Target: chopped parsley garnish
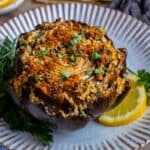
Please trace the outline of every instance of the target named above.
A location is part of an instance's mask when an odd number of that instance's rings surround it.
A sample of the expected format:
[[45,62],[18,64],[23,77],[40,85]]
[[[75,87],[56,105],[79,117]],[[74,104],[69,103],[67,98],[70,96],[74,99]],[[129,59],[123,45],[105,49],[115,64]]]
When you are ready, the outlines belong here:
[[58,56],[59,58],[63,58],[64,56],[62,53],[58,53]]
[[79,34],[74,34],[73,37],[74,37],[70,42],[71,45],[73,46],[79,42],[83,39],[83,35]]
[[49,50],[44,50],[37,53],[38,58],[39,57],[41,57],[45,55],[49,54]]
[[29,132],[43,144],[46,145],[52,142],[52,135],[49,133],[53,133],[51,129],[55,127],[50,124],[48,124],[44,122],[38,120],[34,118],[29,114],[25,112],[15,104],[8,91],[8,84],[9,80],[13,77],[14,71],[13,67],[15,51],[16,47],[16,40],[11,41],[7,36],[4,41],[2,46],[0,46],[0,92],[0,117],[1,117],[8,123],[10,128],[15,130],[19,130]]
[[101,55],[97,52],[96,51],[92,53],[91,56],[92,61],[93,60],[97,60],[101,58]]
[[68,79],[70,76],[70,74],[66,71],[62,70],[60,73],[61,75],[64,79]]
[[26,44],[22,44],[22,45],[18,48],[22,50],[28,47],[27,46]]
[[69,57],[70,61],[75,62],[76,60],[76,56],[73,54],[72,53]]
[[73,39],[69,42],[67,49],[69,51],[71,51],[74,46],[81,41],[84,37],[83,35],[79,34],[77,34],[77,33],[73,35]]
[[101,69],[96,68],[94,71],[95,74],[99,74],[103,75],[104,73],[105,72]]

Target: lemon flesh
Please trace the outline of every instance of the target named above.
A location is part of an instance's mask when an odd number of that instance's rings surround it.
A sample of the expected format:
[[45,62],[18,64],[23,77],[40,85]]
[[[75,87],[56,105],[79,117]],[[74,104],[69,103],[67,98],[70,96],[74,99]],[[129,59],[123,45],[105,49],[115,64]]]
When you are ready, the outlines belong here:
[[118,105],[113,109],[104,113],[99,119],[98,117],[98,121],[102,124],[109,126],[117,126],[127,124],[135,120],[141,116],[145,111],[147,103],[147,99],[145,87],[142,85],[138,84],[138,78],[137,76],[133,74],[129,74],[127,77],[129,80],[131,84],[131,88],[127,95],[126,96],[120,104]]
[[8,6],[14,2],[16,0],[0,0],[0,9],[3,8],[7,7]]

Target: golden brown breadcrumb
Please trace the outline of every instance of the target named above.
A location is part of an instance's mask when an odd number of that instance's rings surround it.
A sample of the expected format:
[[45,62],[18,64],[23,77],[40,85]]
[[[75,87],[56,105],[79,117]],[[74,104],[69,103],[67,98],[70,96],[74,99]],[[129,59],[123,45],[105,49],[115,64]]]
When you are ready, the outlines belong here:
[[[33,104],[34,103],[38,105],[50,116],[61,116],[65,118],[70,118],[76,116],[88,116],[87,110],[92,109],[96,104],[102,105],[102,110],[112,106],[117,99],[128,89],[129,85],[124,76],[126,65],[126,49],[116,49],[111,40],[107,37],[104,29],[95,27],[70,20],[64,21],[56,20],[55,22],[38,25],[35,30],[23,34],[19,37],[18,42],[15,60],[15,71],[16,69],[15,77],[12,79],[11,84],[15,93],[20,99],[20,101],[24,101],[24,97],[29,98]],[[25,47],[22,49],[22,44]],[[53,111],[50,109],[53,108]]]

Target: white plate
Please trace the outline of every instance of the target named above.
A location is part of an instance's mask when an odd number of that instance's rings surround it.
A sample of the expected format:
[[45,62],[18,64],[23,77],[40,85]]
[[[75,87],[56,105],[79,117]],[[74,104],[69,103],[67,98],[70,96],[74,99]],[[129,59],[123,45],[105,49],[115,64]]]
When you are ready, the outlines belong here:
[[[20,33],[26,32],[32,30],[34,26],[41,23],[45,21],[53,21],[60,16],[63,20],[72,19],[83,22],[88,23],[95,26],[103,26],[106,30],[109,36],[114,42],[117,47],[125,47],[128,51],[127,64],[132,70],[136,71],[139,69],[144,68],[150,71],[150,28],[145,24],[125,14],[112,10],[95,5],[89,4],[73,3],[71,4],[68,3],[64,4],[56,4],[50,5],[26,12],[11,20],[6,23],[2,26],[0,26],[0,40],[2,40],[7,36],[12,38],[16,38]],[[146,144],[150,141],[150,108],[148,107],[143,117],[128,125],[117,127],[107,127],[100,125],[95,122],[91,121],[82,129],[70,132],[62,131],[58,131],[54,133],[54,143],[50,146],[43,147],[32,138],[32,136],[26,133],[16,132],[10,131],[2,119],[0,121],[0,143],[2,143],[11,149],[20,150],[46,149],[55,150],[99,150],[104,149],[108,150],[113,149],[113,150],[122,149],[132,149],[137,148]]]
[[12,3],[12,4],[7,6],[7,7],[0,9],[0,15],[2,15],[10,12],[18,8],[24,1],[25,0],[14,0],[16,1]]

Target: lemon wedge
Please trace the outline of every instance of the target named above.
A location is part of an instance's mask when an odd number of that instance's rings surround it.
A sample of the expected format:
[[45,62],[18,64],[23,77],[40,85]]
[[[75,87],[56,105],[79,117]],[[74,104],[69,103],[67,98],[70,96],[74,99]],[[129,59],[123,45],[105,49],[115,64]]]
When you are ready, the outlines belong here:
[[143,85],[138,84],[138,78],[136,75],[132,74],[128,74],[127,77],[129,80],[131,84],[131,88],[127,95],[126,96],[121,103],[111,110],[110,110],[106,112],[100,117],[98,119],[99,123],[109,126],[115,126],[124,125],[129,123],[135,120],[141,116],[145,111],[147,103],[147,96],[145,88]]
[[0,0],[0,9],[3,8],[4,8],[13,3],[15,0]]

